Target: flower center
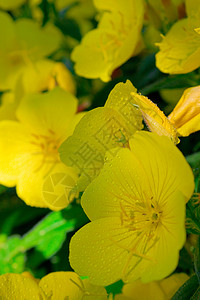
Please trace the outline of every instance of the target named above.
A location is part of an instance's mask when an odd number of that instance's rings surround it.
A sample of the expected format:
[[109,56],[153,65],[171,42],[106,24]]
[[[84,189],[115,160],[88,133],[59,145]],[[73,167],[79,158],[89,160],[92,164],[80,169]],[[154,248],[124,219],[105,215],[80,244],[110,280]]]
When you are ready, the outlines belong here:
[[37,150],[31,154],[41,156],[41,164],[39,168],[38,169],[42,167],[42,165],[46,163],[53,164],[60,162],[58,151],[58,149],[61,143],[61,141],[58,137],[57,139],[55,132],[51,130],[48,130],[48,134],[47,135],[37,134],[32,134],[32,137],[31,144],[35,146],[35,150]]
[[135,204],[125,205],[121,204],[121,222],[123,226],[128,227],[129,231],[142,232],[146,231],[147,234],[149,234],[149,231],[155,231],[157,227],[161,220],[162,211],[157,207],[153,207],[155,206],[151,203],[150,205],[148,204],[145,205],[143,202],[136,201]]

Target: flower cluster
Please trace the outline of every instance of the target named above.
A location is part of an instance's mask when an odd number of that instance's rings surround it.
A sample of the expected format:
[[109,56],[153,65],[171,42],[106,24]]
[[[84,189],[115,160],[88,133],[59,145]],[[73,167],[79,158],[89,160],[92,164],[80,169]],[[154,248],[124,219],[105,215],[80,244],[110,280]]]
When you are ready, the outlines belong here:
[[[200,78],[199,74],[200,60],[200,3],[196,0],[86,0],[64,0],[46,1],[0,0],[0,166],[0,196],[7,205],[6,210],[0,202],[1,233],[0,238],[0,300],[25,300],[29,299],[48,300],[131,300],[170,300],[175,294],[175,299],[199,299],[200,295],[200,236],[200,172],[199,132],[200,128]],[[170,94],[170,112],[165,102]]]

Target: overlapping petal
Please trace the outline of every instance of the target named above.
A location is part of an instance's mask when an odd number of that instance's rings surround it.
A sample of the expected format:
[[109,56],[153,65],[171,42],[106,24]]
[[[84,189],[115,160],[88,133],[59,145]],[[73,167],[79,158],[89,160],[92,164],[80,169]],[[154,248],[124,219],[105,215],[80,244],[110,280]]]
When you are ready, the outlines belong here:
[[[82,197],[82,205],[86,213],[92,222],[85,226],[73,236],[70,246],[70,261],[72,266],[80,275],[89,276],[91,281],[96,284],[107,285],[121,278],[126,281],[131,281],[140,279],[144,282],[149,282],[153,280],[159,280],[170,274],[177,267],[179,252],[185,241],[185,228],[184,224],[185,214],[185,202],[192,196],[194,185],[192,171],[180,152],[167,137],[160,137],[156,134],[145,132],[137,132],[130,141],[130,149],[121,149],[114,158],[109,156],[99,175],[88,187]],[[81,246],[83,251],[79,251]]]
[[68,132],[68,128],[71,122],[75,115],[77,108],[78,103],[77,99],[72,94],[65,91],[57,87],[50,92],[39,94],[28,95],[23,98],[18,108],[16,113],[17,117],[23,125],[30,129],[32,133],[36,133],[40,132],[40,134],[47,135],[52,134],[52,136],[56,134],[58,138],[63,140],[73,132]]
[[181,136],[187,136],[194,132],[200,130],[200,86],[196,86],[185,90],[183,94],[178,103],[172,112],[168,117],[168,118],[173,125],[177,128],[177,130]]
[[59,150],[62,161],[67,165],[75,167],[81,175],[78,186],[80,190],[84,190],[90,181],[97,176],[104,162],[104,158],[106,151],[110,151],[111,155],[115,155],[116,149],[113,153],[112,148],[126,146],[128,140],[133,133],[143,127],[142,122],[142,115],[132,104],[133,101],[130,95],[131,91],[136,90],[128,80],[125,84],[120,83],[112,90],[104,107],[94,109],[86,114],[77,125],[72,136],[67,139],[61,146]]
[[56,300],[63,300],[67,299],[74,300],[84,300],[88,299],[95,300],[107,300],[107,295],[106,291],[103,287],[95,286],[89,283],[87,279],[82,280],[76,273],[72,272],[53,272],[45,276],[40,280],[33,277],[29,274],[13,274],[13,273],[1,275],[0,278],[0,286],[1,284],[0,297],[1,299],[10,300],[23,300],[27,299],[44,300],[49,300],[47,299]]

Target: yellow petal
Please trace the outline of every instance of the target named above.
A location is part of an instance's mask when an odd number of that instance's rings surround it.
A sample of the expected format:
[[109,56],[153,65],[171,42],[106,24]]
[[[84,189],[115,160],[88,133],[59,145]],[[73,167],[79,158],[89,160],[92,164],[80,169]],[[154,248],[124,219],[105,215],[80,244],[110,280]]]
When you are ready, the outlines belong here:
[[45,207],[47,206],[43,201],[41,192],[44,180],[49,173],[53,171],[56,166],[57,172],[64,172],[67,168],[63,163],[57,164],[50,158],[46,160],[39,147],[35,145],[33,137],[29,131],[20,123],[12,121],[2,121],[0,124],[0,149],[1,153],[0,158],[0,162],[1,166],[0,171],[0,183],[7,186],[13,186],[17,185],[17,195],[28,204],[34,206]]
[[0,115],[0,120],[16,120],[16,115],[15,115],[18,103],[15,100],[15,96],[13,92],[6,92],[8,93],[4,93],[1,98]]
[[[145,270],[141,277],[142,282],[146,283],[155,280],[159,280],[164,278],[172,273],[176,268],[178,264],[179,256],[179,251],[183,246],[185,242],[186,238],[185,225],[185,209],[184,198],[183,194],[178,191],[176,191],[167,197],[168,202],[162,207],[163,211],[162,220],[162,224],[159,224],[157,230],[157,235],[158,239],[154,246],[148,251],[148,256],[154,258],[154,263],[148,263],[143,260],[138,268]],[[128,278],[129,282],[135,278],[135,272],[137,275],[137,267],[133,269]]]
[[82,284],[81,280],[77,274],[73,272],[55,272],[47,275],[40,280],[39,286],[43,291],[47,298],[49,298],[52,300],[66,300],[64,299],[68,298],[71,300],[78,300],[82,299],[83,293],[84,292],[80,289],[82,288]]
[[75,84],[72,76],[69,70],[65,66],[64,64],[55,62],[47,59],[43,59],[36,62],[32,65],[28,65],[24,68],[23,73],[20,79],[24,94],[30,93],[41,92],[54,88],[59,85],[62,89],[71,93],[75,93]]
[[49,274],[41,279],[39,285],[45,294],[47,298],[49,297],[53,300],[65,300],[67,296],[71,300],[84,300],[88,299],[95,300],[107,300],[107,295],[106,290],[102,287],[92,285],[87,279],[81,280],[77,274],[73,272],[55,272]]
[[16,300],[33,299],[38,300],[45,299],[41,289],[39,287],[36,282],[32,279],[19,274],[5,274],[0,276],[0,287],[1,285],[0,294],[0,299],[5,300]]
[[169,299],[173,298],[172,297],[176,292],[189,278],[189,276],[187,274],[183,273],[176,273],[171,276],[161,281],[160,284],[161,287],[164,291],[168,298]]
[[104,108],[97,108],[89,112],[83,117],[74,130],[74,134],[65,141],[61,146],[59,150],[62,161],[67,165],[75,167],[80,174],[81,172],[81,177],[79,181],[79,188],[83,191],[90,181],[97,176],[103,164],[106,151],[110,151],[112,153],[111,149],[117,146],[122,147],[126,144],[130,136],[137,130],[142,128],[142,116],[133,105],[131,105],[132,100],[130,97],[130,92],[136,90],[128,80],[125,84],[119,83],[111,92]]
[[117,156],[113,158],[112,156],[106,159],[104,166],[101,171],[99,175],[88,187],[82,197],[81,202],[82,206],[88,217],[92,220],[99,219],[97,218],[114,217],[112,216],[120,217],[123,207],[125,207],[130,200],[139,199],[143,193],[142,188],[142,184],[146,183],[146,188],[148,191],[148,178],[141,167],[141,164],[139,163],[137,158],[133,155],[129,149],[122,149],[117,152]]
[[185,90],[182,96],[172,112],[168,117],[168,118],[173,125],[174,125],[181,136],[187,136],[194,132],[200,130],[200,86],[196,86],[196,87],[189,88]]
[[69,92],[73,94],[75,94],[76,89],[75,87],[75,83],[73,79],[72,75],[68,69],[66,68],[64,64],[60,63],[55,63],[54,66],[53,70],[52,70],[50,79],[49,80],[49,89],[52,89],[58,85],[59,86],[64,90]]
[[[15,23],[17,34],[16,38],[22,41],[24,41],[24,48],[30,51],[29,58],[30,56],[31,61],[37,60],[44,57],[49,55],[53,52],[58,48],[61,41],[62,35],[58,28],[49,23],[48,23],[42,28],[40,28],[39,24],[30,19],[26,19],[20,18]],[[31,36],[30,34],[31,31]]]
[[29,129],[33,133],[44,135],[49,135],[49,130],[57,134],[59,138],[65,139],[69,135],[68,128],[75,115],[77,107],[77,100],[71,93],[64,91],[58,87],[53,90],[49,92],[41,94],[29,95],[25,96],[22,100],[17,110],[16,114],[21,123]]
[[5,10],[10,10],[15,9],[20,6],[24,3],[25,3],[25,0],[0,0],[0,8],[1,8]]
[[160,287],[157,281],[155,281],[145,284],[138,280],[134,282],[129,284],[125,284],[123,288],[123,295],[124,295],[128,297],[128,299],[141,300],[153,300],[157,299],[162,300],[167,300],[165,295],[163,291]]
[[[129,284],[125,284],[123,287],[123,296],[127,296],[128,298],[126,299],[143,300],[152,300],[156,299],[163,300],[168,300],[172,298],[172,297],[179,288],[180,286],[184,284],[184,283],[189,277],[187,274],[183,273],[177,273],[161,281],[155,281],[148,283],[145,284],[140,281],[139,280]],[[116,299],[121,299],[120,297]]]
[[199,19],[190,18],[186,18],[179,21],[174,24],[164,38],[162,42],[158,44],[160,51],[156,55],[156,65],[161,71],[165,73],[176,74],[181,74],[190,72],[194,70],[200,66],[200,38],[199,34],[194,29],[199,27]]
[[77,177],[75,173],[72,168],[68,168],[62,163],[57,163],[44,161],[39,157],[33,158],[28,162],[24,162],[24,169],[19,176],[17,187],[17,193],[20,198],[25,201],[27,205],[38,207],[47,207],[53,210],[59,210],[64,208],[68,206],[69,202],[68,196],[74,186],[76,182]]
[[2,11],[0,13],[0,39],[2,47],[2,51],[5,52],[7,48],[8,49],[12,47],[12,44],[13,40],[16,40],[15,33],[15,29],[13,23],[13,21],[10,15]]
[[192,17],[198,18],[200,15],[200,4],[198,0],[185,0],[185,1],[187,16]]
[[116,110],[124,120],[126,123],[127,128],[128,126],[128,131],[133,134],[136,130],[140,130],[143,128],[142,121],[142,115],[133,104],[134,102],[131,96],[131,92],[136,92],[136,89],[128,79],[125,84],[123,83],[118,83],[112,91],[111,91],[105,104],[105,108],[108,108]]
[[111,11],[120,11],[128,13],[128,9],[127,9],[129,6],[131,1],[129,0],[125,3],[121,1],[117,0],[107,0],[109,1],[101,0],[94,0],[94,4],[95,6],[98,10]]
[[72,268],[81,276],[89,276],[91,283],[104,286],[112,283],[120,279],[123,273],[123,270],[129,255],[127,249],[119,247],[117,241],[121,239],[125,239],[127,244],[131,243],[130,234],[126,228],[120,228],[120,218],[105,218],[93,221],[80,229],[72,238],[70,244],[70,254],[69,258]]
[[138,94],[134,92],[135,93],[131,93],[132,96],[134,101],[138,106],[138,108],[141,112],[143,116],[145,122],[147,126],[151,131],[156,133],[161,136],[164,135],[168,137],[176,143],[180,142],[179,141],[177,132],[175,128],[160,109],[150,100],[146,97]]
[[[174,191],[178,189],[184,195],[187,202],[193,194],[194,186],[194,177],[191,169],[185,158],[175,145],[164,136],[158,138],[155,134],[153,134],[146,132],[137,132],[130,141],[130,147],[132,152],[136,157],[140,157],[141,162],[149,179],[153,171],[154,176],[151,182],[151,189],[156,193],[158,200],[162,194],[166,199],[170,191]],[[167,185],[163,183],[166,181]]]
[[16,185],[19,175],[27,161],[31,157],[27,154],[31,152],[31,146],[27,143],[27,139],[29,139],[29,134],[26,129],[22,125],[17,122],[11,121],[2,121],[0,124],[0,163],[1,167],[0,170],[0,180],[1,184],[11,187]]
[[[100,286],[92,285],[88,279],[83,279],[82,282],[84,286],[85,294],[83,298],[83,300],[108,300],[107,293],[104,287]],[[111,297],[110,300],[112,300]]]
[[63,164],[57,164],[53,169],[50,174],[43,179],[42,192],[42,196],[44,201],[49,208],[53,210],[60,210],[68,206],[69,204],[73,199],[73,197],[70,197],[71,191],[72,189],[75,185],[77,180],[77,176],[75,172],[72,168],[68,167]]

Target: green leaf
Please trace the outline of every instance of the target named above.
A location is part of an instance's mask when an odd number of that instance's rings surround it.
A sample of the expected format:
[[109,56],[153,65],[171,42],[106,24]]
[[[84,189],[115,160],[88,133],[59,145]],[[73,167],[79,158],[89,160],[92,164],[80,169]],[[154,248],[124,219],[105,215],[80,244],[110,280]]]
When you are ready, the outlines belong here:
[[1,195],[6,192],[8,188],[2,185],[0,185],[0,195]]
[[198,278],[197,278],[196,274],[192,276],[179,288],[179,289],[172,298],[171,300],[187,300],[191,298],[189,297],[192,297],[199,286]]
[[25,255],[21,252],[23,251],[18,251],[16,254],[15,249],[20,249],[21,247],[21,241],[19,237],[18,236],[14,236],[10,238],[6,239],[8,238],[4,235],[0,235],[0,262],[1,260],[0,269],[0,274],[11,273],[20,273],[24,271],[25,257]]
[[122,289],[124,284],[122,280],[120,280],[106,287],[107,292],[108,294],[112,293],[113,295],[122,293]]
[[76,20],[64,17],[65,18],[58,18],[55,23],[55,24],[62,32],[65,36],[69,36],[79,41],[80,41],[82,37],[81,34],[79,26]]
[[192,154],[187,156],[186,159],[192,168],[196,168],[200,166],[200,152],[196,152],[198,153],[194,153]]
[[191,300],[199,300],[200,298],[200,287],[198,287],[198,288],[190,299]]
[[167,89],[184,88],[191,87],[197,85],[198,85],[199,79],[199,74],[198,77],[195,73],[191,72],[193,73],[177,75],[165,76],[162,78],[160,78],[152,83],[146,86],[140,91],[142,95],[147,95],[150,93],[158,91],[163,89]]
[[30,207],[26,205],[20,200],[19,204],[16,209],[15,205],[12,209],[10,206],[10,210],[6,212],[2,210],[0,213],[1,224],[0,229],[1,227],[1,233],[5,233],[7,236],[11,235],[13,230],[17,228],[17,232],[21,235],[25,233],[24,229],[28,223],[34,222],[34,221],[40,217],[40,218],[46,215],[47,210],[46,209]]
[[200,212],[200,209],[198,204],[194,204],[197,202],[193,199],[190,199],[186,206],[186,229],[188,233],[199,234],[200,236],[200,220],[199,216]]
[[75,230],[87,222],[88,220],[82,209],[80,205],[71,205],[65,210],[57,212],[51,212],[26,234],[21,238],[21,242],[19,246],[20,247],[16,247],[15,252],[11,254],[15,256],[18,252],[23,251],[24,252],[34,247],[35,247],[38,252],[42,255],[44,259],[48,259],[60,249],[66,237],[66,234],[70,232]]
[[200,237],[198,237],[197,243],[195,248],[194,257],[194,262],[195,272],[198,278],[198,279],[200,283]]
[[23,247],[27,250],[31,248],[36,247],[37,250],[41,252],[46,259],[50,257],[59,250],[63,243],[65,239],[66,233],[71,231],[75,229],[75,219],[69,220],[64,219],[61,212],[53,212],[48,215],[28,233],[23,237],[22,242]]

